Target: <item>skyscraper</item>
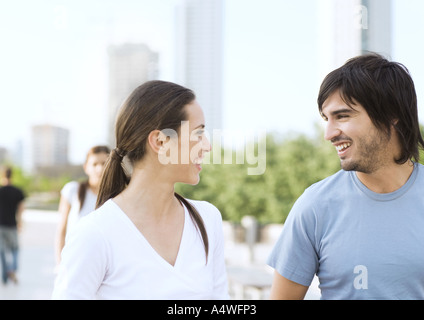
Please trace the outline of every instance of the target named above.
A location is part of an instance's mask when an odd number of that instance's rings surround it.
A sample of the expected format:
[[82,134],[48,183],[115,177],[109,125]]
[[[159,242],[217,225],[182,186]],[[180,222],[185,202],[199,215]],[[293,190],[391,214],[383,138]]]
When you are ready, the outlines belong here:
[[378,52],[389,59],[392,53],[393,20],[392,13],[393,9],[392,0],[362,0],[362,6],[364,10],[363,14],[366,14],[367,18],[367,28],[362,28],[362,42],[361,44],[363,52],[369,51]]
[[196,93],[197,99],[205,114],[207,128],[212,134],[212,129],[222,129],[222,101],[223,90],[222,86],[223,72],[223,0],[182,0],[176,9],[176,82],[191,89]]
[[68,156],[69,146],[69,130],[67,129],[47,124],[42,125],[37,125],[33,126],[31,131],[32,137],[32,169],[47,167],[61,166],[69,164]]
[[0,164],[1,164],[6,161],[8,154],[8,150],[6,148],[2,147],[0,147]]
[[118,46],[116,45],[110,46],[108,50],[109,60],[109,110],[108,141],[112,147],[115,143],[114,126],[118,109],[130,93],[138,86],[147,81],[156,79],[158,76],[158,53],[154,52],[145,44],[124,44]]
[[392,31],[392,0],[320,0],[319,13],[321,45],[320,54],[324,65],[325,73],[344,64],[346,60],[365,52],[370,51],[374,51],[390,58],[391,53]]

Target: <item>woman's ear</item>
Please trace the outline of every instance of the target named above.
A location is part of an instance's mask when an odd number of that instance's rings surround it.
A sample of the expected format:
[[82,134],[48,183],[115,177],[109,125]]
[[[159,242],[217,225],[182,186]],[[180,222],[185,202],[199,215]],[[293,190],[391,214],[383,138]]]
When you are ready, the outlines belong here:
[[153,152],[158,153],[160,153],[159,152],[166,140],[166,136],[159,130],[155,130],[151,132],[150,133],[148,137],[148,144],[152,150]]

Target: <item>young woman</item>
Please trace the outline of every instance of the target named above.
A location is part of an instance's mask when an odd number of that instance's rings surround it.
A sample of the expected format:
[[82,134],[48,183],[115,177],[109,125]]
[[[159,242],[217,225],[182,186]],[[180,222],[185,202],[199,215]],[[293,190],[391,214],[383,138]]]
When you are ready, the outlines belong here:
[[111,150],[106,146],[94,146],[88,151],[83,168],[88,178],[82,182],[72,181],[66,184],[61,191],[61,197],[59,205],[59,211],[61,218],[57,229],[55,246],[56,250],[56,262],[60,263],[62,250],[65,244],[65,240],[80,218],[95,210],[100,181],[104,166]]
[[[174,184],[180,182],[194,185],[199,182],[199,175],[204,154],[210,151],[210,145],[204,133],[205,122],[203,112],[191,90],[170,82],[152,81],[144,84],[134,90],[122,107],[116,123],[116,148],[112,151],[104,171],[97,202],[99,208],[82,221],[64,249],[62,262],[52,298],[67,299],[228,299],[221,214],[215,207],[207,202],[188,200],[174,192]],[[123,158],[131,164],[132,172],[130,178],[124,169]]]

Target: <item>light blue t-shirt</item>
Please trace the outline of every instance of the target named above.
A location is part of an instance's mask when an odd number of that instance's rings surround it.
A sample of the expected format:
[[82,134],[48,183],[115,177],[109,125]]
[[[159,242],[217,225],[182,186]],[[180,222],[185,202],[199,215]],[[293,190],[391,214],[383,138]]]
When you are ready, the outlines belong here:
[[281,235],[268,260],[268,264],[287,279],[308,287],[315,274],[319,277],[322,299],[424,299],[424,166],[415,163],[413,173],[404,186],[392,193],[380,194],[373,192],[360,182],[355,172],[342,171],[309,187],[297,201],[288,216]]

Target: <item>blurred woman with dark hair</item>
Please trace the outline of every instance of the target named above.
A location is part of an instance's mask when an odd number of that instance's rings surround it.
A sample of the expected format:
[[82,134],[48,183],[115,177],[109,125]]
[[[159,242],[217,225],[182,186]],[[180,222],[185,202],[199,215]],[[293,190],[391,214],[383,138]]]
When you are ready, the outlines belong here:
[[87,153],[85,162],[83,167],[88,179],[81,182],[73,181],[66,184],[61,191],[61,197],[59,205],[60,221],[57,229],[55,245],[56,251],[56,260],[58,264],[60,263],[62,250],[65,244],[65,240],[73,228],[80,218],[85,216],[95,209],[100,182],[103,169],[109,155],[110,151],[109,147],[101,145],[92,147]]

